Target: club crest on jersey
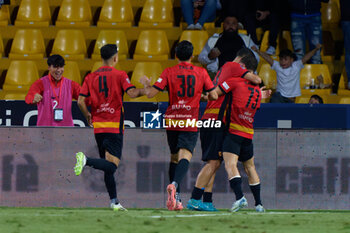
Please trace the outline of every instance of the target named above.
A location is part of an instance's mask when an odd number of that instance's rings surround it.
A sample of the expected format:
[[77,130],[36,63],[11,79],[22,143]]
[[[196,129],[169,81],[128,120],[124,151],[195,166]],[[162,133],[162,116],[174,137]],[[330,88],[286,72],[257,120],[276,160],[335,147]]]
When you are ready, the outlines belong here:
[[157,82],[161,83],[162,82],[162,78],[158,78]]

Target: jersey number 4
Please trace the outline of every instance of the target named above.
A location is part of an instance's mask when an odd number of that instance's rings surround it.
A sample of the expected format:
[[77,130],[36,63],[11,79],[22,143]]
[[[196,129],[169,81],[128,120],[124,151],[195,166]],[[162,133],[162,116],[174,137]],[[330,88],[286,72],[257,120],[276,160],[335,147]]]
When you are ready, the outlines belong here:
[[[192,97],[194,96],[195,88],[195,76],[193,75],[186,75],[188,76],[182,75],[177,75],[177,79],[178,78],[182,80],[181,86],[180,84],[181,91],[178,91],[177,93],[178,97],[184,97],[186,94],[187,92],[187,97]],[[187,89],[186,87],[187,85]]]
[[104,92],[105,96],[106,99],[108,96],[108,90],[109,90],[107,86],[107,82],[106,78],[107,80],[106,76],[99,76],[99,92]]
[[[254,109],[257,107],[258,102],[260,95],[260,94],[259,90],[249,87],[248,88],[249,92],[250,90],[250,95],[246,105],[245,107],[248,108],[250,104],[251,106],[251,108]],[[258,95],[253,95],[256,93]]]

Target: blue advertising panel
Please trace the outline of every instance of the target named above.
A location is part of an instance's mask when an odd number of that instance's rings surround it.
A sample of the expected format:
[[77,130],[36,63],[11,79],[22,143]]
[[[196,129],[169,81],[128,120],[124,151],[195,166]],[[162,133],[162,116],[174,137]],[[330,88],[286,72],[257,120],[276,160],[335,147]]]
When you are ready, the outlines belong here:
[[[350,129],[350,105],[338,104],[321,104],[317,105],[301,104],[261,104],[261,109],[257,111],[254,124],[254,128],[268,128],[272,129],[276,128],[295,129],[299,129],[303,128],[310,129]],[[142,127],[146,125],[155,128],[159,127],[156,123],[160,121],[163,115],[157,116],[157,122],[152,118],[160,113],[164,114],[168,106],[167,102],[154,103],[150,102],[124,102],[125,122],[125,127]],[[36,126],[37,113],[36,106],[27,104],[23,101],[10,101],[0,100],[0,126]],[[77,102],[73,102],[72,109],[74,124],[81,127],[88,126],[76,103]],[[203,113],[206,103],[201,103],[199,112]]]

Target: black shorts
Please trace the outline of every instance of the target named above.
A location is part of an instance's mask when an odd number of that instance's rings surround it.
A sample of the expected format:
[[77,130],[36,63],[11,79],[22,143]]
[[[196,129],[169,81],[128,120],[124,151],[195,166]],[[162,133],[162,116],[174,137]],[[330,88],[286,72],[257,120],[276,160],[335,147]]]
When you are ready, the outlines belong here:
[[225,127],[215,129],[211,128],[201,128],[200,131],[200,135],[202,154],[202,161],[217,160],[221,160],[223,159],[222,154],[222,149],[225,133]]
[[112,155],[120,159],[121,159],[122,155],[123,138],[123,134],[107,133],[97,133],[99,134],[95,134],[95,139],[97,143],[99,152],[100,158],[105,158],[105,151],[107,151]]
[[228,133],[227,133],[224,140],[223,145],[223,152],[229,152],[235,154],[239,156],[239,161],[244,162],[252,158],[253,156],[253,144],[251,139]]
[[171,154],[176,154],[181,148],[189,150],[192,154],[196,144],[198,136],[198,132],[180,131],[176,131],[168,130],[166,131],[167,135],[167,139]]

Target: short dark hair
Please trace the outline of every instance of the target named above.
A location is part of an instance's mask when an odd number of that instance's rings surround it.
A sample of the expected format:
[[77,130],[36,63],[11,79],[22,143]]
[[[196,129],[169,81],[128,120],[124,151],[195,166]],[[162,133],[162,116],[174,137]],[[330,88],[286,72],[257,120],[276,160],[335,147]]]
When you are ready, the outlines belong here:
[[186,61],[190,59],[193,53],[193,47],[192,43],[186,40],[182,40],[184,41],[179,42],[176,47],[175,50],[176,57],[181,61]]
[[281,50],[279,54],[279,58],[282,58],[289,57],[293,59],[295,62],[297,59],[297,57],[291,50],[287,49],[283,49],[285,50]]
[[48,66],[52,66],[51,65],[55,67],[63,67],[65,65],[65,61],[63,57],[57,54],[55,54],[48,57],[47,62]]
[[322,97],[321,97],[318,95],[313,95],[309,98],[312,99],[313,98],[317,100],[318,100],[319,103],[322,104],[324,103]]
[[114,55],[118,53],[118,49],[116,44],[107,44],[105,45],[100,48],[101,58],[104,60],[108,60],[114,56]]
[[256,58],[253,52],[249,49],[245,47],[243,47],[237,52],[236,56],[241,57],[241,63],[243,63],[246,67],[246,69],[254,71],[257,69],[258,63]]
[[225,19],[230,17],[231,18],[235,18],[238,22],[238,17],[235,15],[231,14],[227,14],[226,16],[225,14],[224,21]]

